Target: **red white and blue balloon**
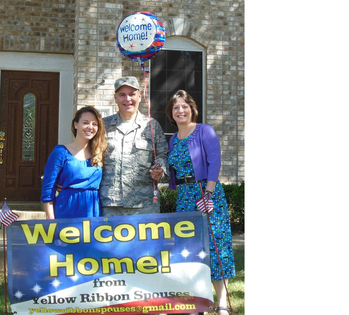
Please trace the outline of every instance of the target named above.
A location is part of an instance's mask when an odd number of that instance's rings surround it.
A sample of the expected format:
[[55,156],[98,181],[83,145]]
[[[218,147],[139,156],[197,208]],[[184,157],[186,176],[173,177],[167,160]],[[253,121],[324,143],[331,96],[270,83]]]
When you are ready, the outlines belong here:
[[157,54],[162,48],[164,44],[166,35],[165,33],[165,29],[162,22],[154,15],[148,12],[136,12],[123,19],[118,28],[116,36],[118,48],[123,55],[131,59],[139,62],[144,69],[144,62]]

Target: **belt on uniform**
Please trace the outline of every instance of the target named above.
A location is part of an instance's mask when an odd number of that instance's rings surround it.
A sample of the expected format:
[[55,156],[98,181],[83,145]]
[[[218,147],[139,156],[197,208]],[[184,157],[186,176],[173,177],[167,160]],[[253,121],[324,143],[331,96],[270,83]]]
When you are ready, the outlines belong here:
[[[189,184],[196,183],[204,180],[196,181],[195,178],[195,177],[186,176],[185,178],[181,179],[177,179],[177,183],[178,185],[181,184],[187,184],[187,185]],[[207,179],[203,179],[205,180]]]

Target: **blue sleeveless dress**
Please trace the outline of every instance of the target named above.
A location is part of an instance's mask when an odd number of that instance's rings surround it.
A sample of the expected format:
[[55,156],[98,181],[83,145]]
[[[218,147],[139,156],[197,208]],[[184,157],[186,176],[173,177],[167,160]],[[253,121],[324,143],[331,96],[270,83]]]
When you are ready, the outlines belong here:
[[[84,160],[77,160],[64,145],[57,145],[53,150],[49,157],[45,167],[42,189],[41,201],[45,203],[47,202],[54,201],[54,213],[56,219],[63,218],[92,217],[97,217],[101,216],[101,209],[99,197],[99,188],[102,176],[102,168],[99,166],[91,166],[90,159]],[[62,185],[62,190],[56,198],[56,183]]]
[[[228,207],[223,188],[220,182],[217,182],[212,197],[214,204],[214,210],[209,216],[214,237],[217,246],[225,280],[236,275],[234,257],[233,253],[232,238],[229,215]],[[176,177],[181,180],[186,176],[194,176],[194,170],[189,151],[187,142],[191,135],[184,139],[175,138],[173,150],[169,153],[168,162],[176,171]],[[177,191],[176,212],[186,212],[197,211],[196,201],[201,198],[202,194],[198,182],[191,184],[182,184],[177,187]],[[212,236],[210,230],[209,234],[210,244],[210,250],[211,280],[223,280],[222,273],[217,256]],[[206,186],[206,182],[204,179],[201,184],[204,193]]]

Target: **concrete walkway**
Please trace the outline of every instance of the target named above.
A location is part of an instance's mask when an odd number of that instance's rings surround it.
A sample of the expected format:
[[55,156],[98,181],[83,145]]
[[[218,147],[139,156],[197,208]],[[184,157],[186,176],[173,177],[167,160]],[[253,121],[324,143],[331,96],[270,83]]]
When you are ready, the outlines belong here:
[[245,244],[245,239],[244,235],[239,236],[241,235],[237,236],[232,236],[233,242],[233,247],[240,246],[244,246]]

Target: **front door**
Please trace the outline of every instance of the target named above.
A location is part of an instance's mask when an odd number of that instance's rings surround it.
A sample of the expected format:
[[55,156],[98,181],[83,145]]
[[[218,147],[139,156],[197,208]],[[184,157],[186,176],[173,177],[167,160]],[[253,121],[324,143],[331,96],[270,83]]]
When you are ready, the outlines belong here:
[[41,179],[47,159],[53,148],[58,142],[58,120],[59,98],[59,73],[12,71],[1,70],[0,133],[0,202],[5,198],[9,201],[39,201],[41,193]]

